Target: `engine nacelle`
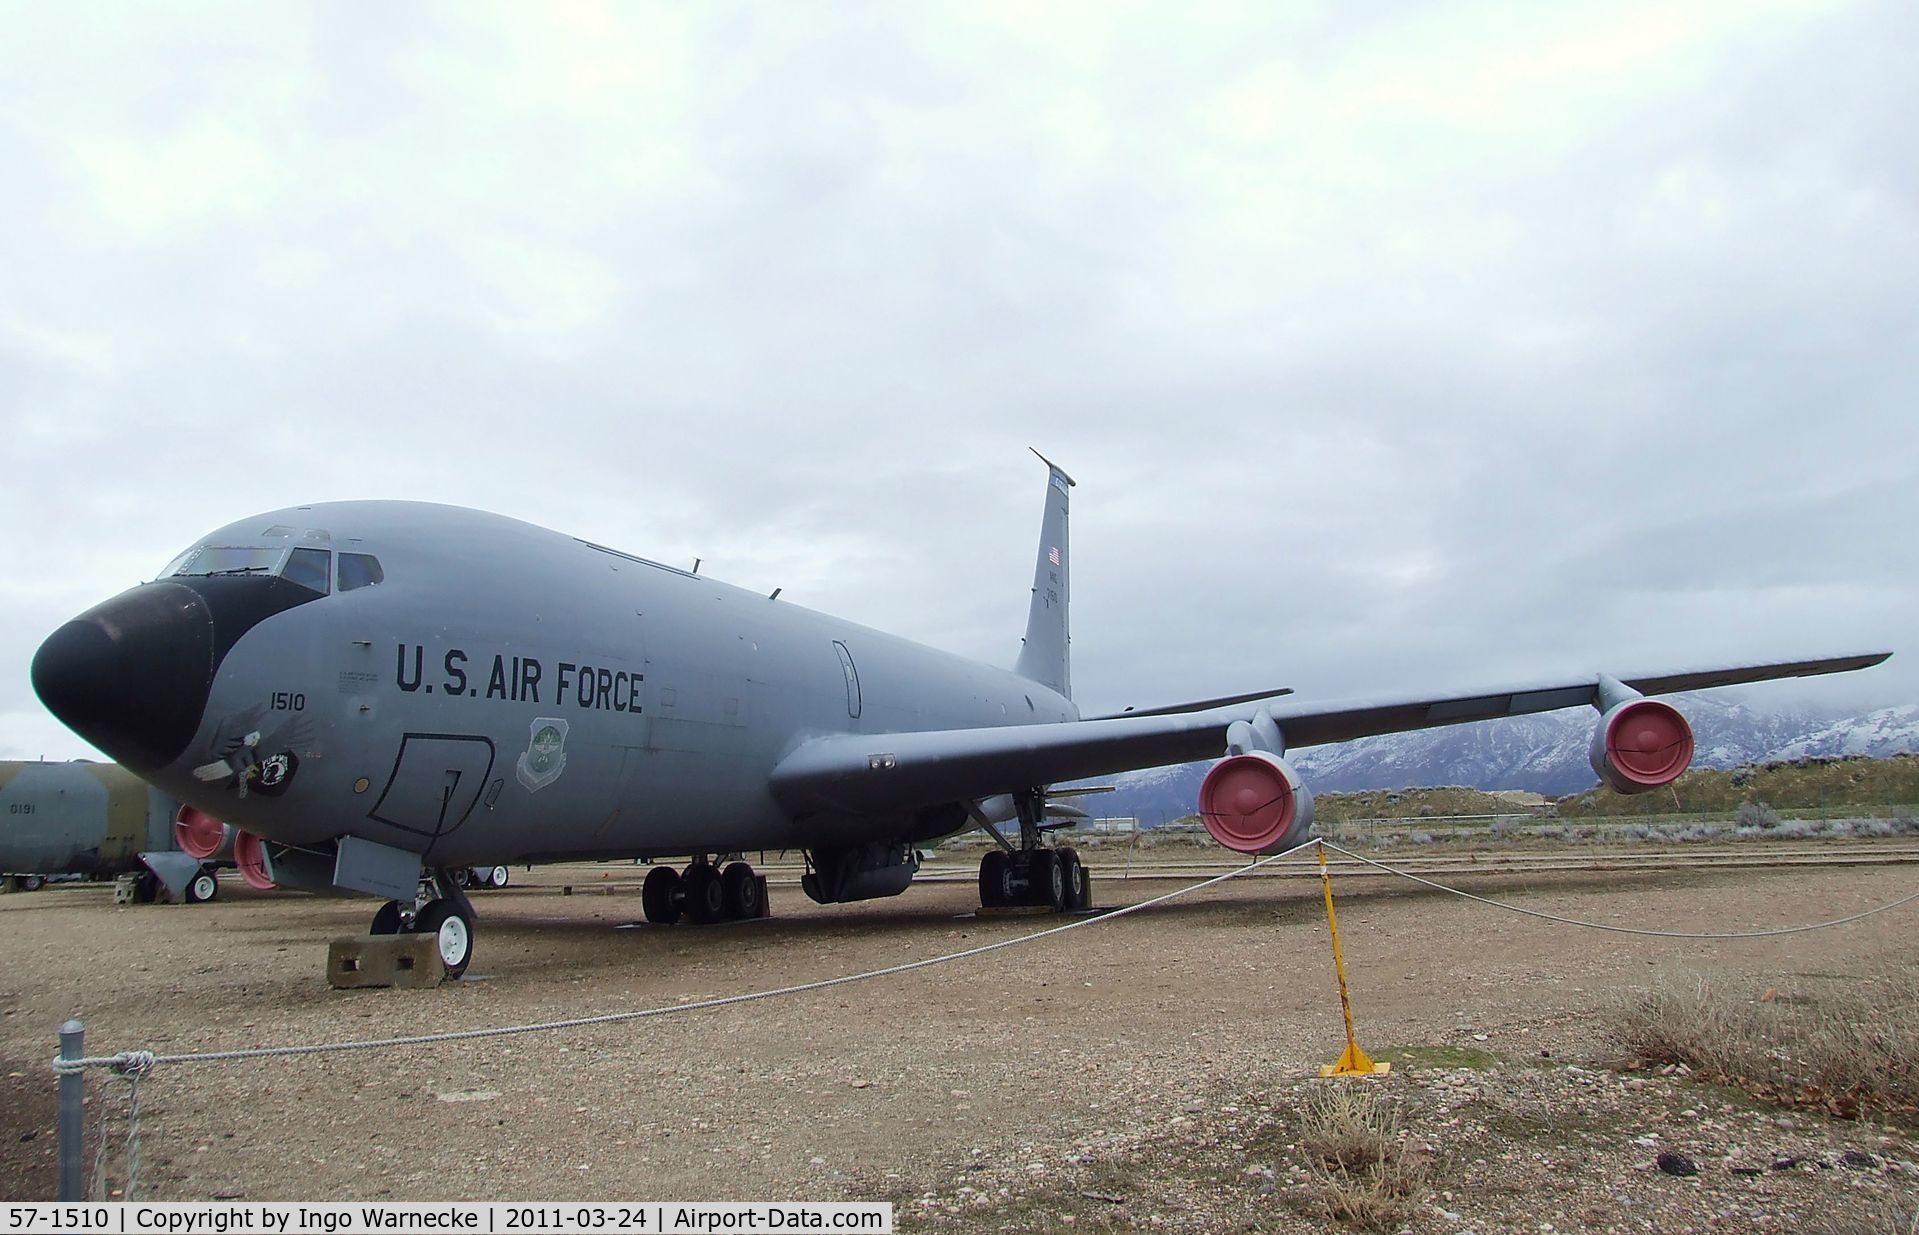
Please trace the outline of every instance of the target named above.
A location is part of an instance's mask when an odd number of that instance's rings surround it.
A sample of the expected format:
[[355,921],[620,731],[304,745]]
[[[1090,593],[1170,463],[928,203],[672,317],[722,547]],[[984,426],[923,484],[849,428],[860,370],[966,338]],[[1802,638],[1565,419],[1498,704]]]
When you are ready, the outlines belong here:
[[1315,812],[1313,798],[1292,766],[1282,757],[1263,750],[1253,750],[1224,759],[1209,771],[1199,791],[1200,816],[1208,832],[1221,845],[1241,853],[1266,855],[1281,852],[1305,840]]
[[202,861],[215,860],[231,860],[237,829],[191,806],[182,804],[177,813],[174,825],[174,835],[177,847],[188,856]]
[[202,862],[233,862],[246,882],[257,890],[272,890],[277,886],[268,873],[261,845],[257,837],[233,827],[191,806],[183,804],[176,815],[174,834],[177,847],[188,856]]
[[1604,783],[1622,794],[1641,793],[1669,784],[1688,768],[1694,753],[1694,737],[1690,725],[1677,709],[1654,698],[1632,698],[1617,704],[1604,713],[1594,733],[1589,750],[1591,767]]
[[236,866],[246,883],[257,890],[274,890],[278,885],[272,876],[262,840],[253,833],[240,831],[234,841],[233,858]]

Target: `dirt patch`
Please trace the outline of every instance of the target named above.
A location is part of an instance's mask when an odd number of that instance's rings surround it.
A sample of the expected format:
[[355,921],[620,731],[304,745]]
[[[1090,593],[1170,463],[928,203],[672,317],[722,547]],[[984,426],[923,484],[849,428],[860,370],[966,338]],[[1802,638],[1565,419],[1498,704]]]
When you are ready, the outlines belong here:
[[[906,1229],[1174,1225],[1203,1230],[1318,1230],[1290,1112],[1316,1066],[1337,1057],[1344,1038],[1316,877],[1234,881],[1172,905],[978,958],[861,985],[673,1017],[438,1047],[160,1068],[144,1085],[143,1195],[160,1198],[897,1198]],[[1363,1045],[1409,1048],[1390,1078],[1408,1137],[1433,1146],[1420,1230],[1503,1229],[1519,1219],[1627,1229],[1670,1212],[1673,1230],[1735,1214],[1731,1229],[1786,1229],[1835,1197],[1894,1197],[1910,1178],[1904,1133],[1796,1114],[1793,1128],[1676,1077],[1628,1078],[1600,1069],[1597,1018],[1613,996],[1681,966],[1765,984],[1796,973],[1857,974],[1883,969],[1908,951],[1912,909],[1811,935],[1730,943],[1620,937],[1551,925],[1370,877],[1338,876],[1341,933]],[[1046,921],[976,918],[965,882],[919,887],[892,901],[821,908],[776,885],[773,920],[708,929],[641,925],[638,867],[624,865],[541,869],[502,892],[475,894],[482,920],[471,980],[431,991],[331,992],[322,979],[327,938],[365,930],[372,903],[247,893],[230,882],[213,905],[114,907],[104,887],[62,887],[0,900],[10,957],[0,1055],[27,1062],[7,1101],[51,1129],[53,1030],[69,1014],[87,1021],[90,1050],[201,1050],[406,1034],[656,1007],[871,969],[1027,934]],[[1617,873],[1461,875],[1470,889],[1579,918],[1676,929],[1748,929],[1835,918],[1911,891],[1911,867],[1667,872],[1622,881]],[[0,1163],[0,1196],[47,1196],[53,1177],[34,1142],[13,1143]],[[1725,1165],[1734,1150],[1832,1161],[1759,1189]],[[1643,1138],[1690,1146],[1703,1169],[1690,1183],[1657,1172]],[[1140,901],[1172,885],[1130,885],[1095,866],[1107,903]],[[1874,1155],[1872,1171],[1837,1164],[1847,1148]]]
[[0,1057],[0,1197],[53,1197],[57,1188],[57,1094],[47,1065],[56,1052],[51,1048],[39,1059]]

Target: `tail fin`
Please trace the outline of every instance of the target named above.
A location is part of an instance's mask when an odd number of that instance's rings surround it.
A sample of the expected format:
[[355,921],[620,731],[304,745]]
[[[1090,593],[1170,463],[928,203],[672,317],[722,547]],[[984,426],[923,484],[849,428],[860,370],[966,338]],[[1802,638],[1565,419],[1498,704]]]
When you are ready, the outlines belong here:
[[1027,630],[1014,672],[1067,696],[1071,696],[1069,661],[1069,612],[1068,491],[1076,482],[1034,449],[1035,455],[1048,465],[1049,475]]

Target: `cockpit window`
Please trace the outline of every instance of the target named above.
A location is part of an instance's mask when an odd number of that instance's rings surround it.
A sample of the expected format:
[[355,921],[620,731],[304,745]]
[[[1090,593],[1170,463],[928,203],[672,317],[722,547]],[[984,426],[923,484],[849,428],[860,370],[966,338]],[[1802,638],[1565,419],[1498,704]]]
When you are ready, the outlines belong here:
[[329,592],[332,569],[331,555],[329,551],[310,548],[297,548],[292,550],[281,573],[286,580],[309,588],[324,595]]
[[284,552],[284,548],[208,546],[199,546],[183,555],[164,573],[168,576],[199,576],[272,573]]
[[384,578],[383,570],[377,558],[367,554],[342,552],[338,556],[338,590],[344,592],[381,583]]

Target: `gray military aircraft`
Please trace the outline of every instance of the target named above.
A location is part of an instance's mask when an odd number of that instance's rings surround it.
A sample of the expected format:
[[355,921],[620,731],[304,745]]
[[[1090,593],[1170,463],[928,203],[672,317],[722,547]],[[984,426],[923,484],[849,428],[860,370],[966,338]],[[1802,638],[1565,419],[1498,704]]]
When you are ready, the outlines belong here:
[[[114,764],[77,760],[64,762],[0,761],[0,869],[23,890],[37,889],[49,874],[76,874],[98,879],[132,874],[134,900],[151,901],[161,896],[191,904],[214,899],[220,889],[214,868],[233,863],[233,830],[198,814],[129,771]],[[242,867],[248,882],[261,885],[263,872]]]
[[[263,869],[282,885],[383,896],[372,930],[434,932],[451,973],[470,960],[475,920],[455,873],[474,864],[691,856],[684,869],[658,865],[644,881],[642,903],[649,922],[740,920],[765,913],[765,883],[739,853],[798,849],[806,856],[805,892],[822,904],[898,895],[917,873],[916,844],[983,826],[999,841],[979,866],[982,904],[1090,905],[1090,879],[1074,850],[1050,844],[1048,817],[1065,813],[1049,787],[1076,779],[1224,755],[1200,788],[1201,817],[1214,838],[1240,853],[1275,853],[1305,838],[1313,799],[1285,754],[1297,746],[1584,705],[1600,712],[1590,751],[1597,775],[1623,793],[1664,786],[1689,766],[1694,740],[1679,711],[1646,695],[1870,667],[1889,652],[1651,674],[1584,674],[1451,695],[1315,703],[1275,690],[1090,718],[1073,704],[1068,653],[1070,476],[1050,463],[1025,639],[1011,671],[979,664],[659,562],[492,514],[410,502],[342,502],[283,509],[222,527],[180,555],[158,578],[102,603],[56,630],[36,653],[31,674],[40,699],[77,733],[187,804],[261,838]],[[1017,820],[1016,841],[996,826]]]
[[[233,867],[250,887],[263,891],[275,889],[260,839],[181,802],[116,764],[74,759],[66,762],[0,761],[0,870],[13,890],[36,891],[52,875],[76,875],[95,880],[132,875],[131,896],[137,904],[163,899],[184,903],[210,902],[220,893],[217,871]],[[455,871],[463,887],[504,888],[511,876],[504,865]]]

